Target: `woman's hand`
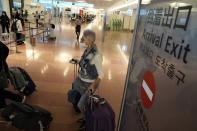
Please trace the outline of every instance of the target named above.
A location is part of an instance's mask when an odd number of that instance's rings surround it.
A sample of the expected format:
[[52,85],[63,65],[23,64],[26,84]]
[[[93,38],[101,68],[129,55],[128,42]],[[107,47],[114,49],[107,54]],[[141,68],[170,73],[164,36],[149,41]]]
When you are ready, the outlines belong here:
[[95,85],[94,87],[94,84],[91,84],[88,88],[88,90],[91,96],[92,95],[93,95]]
[[100,84],[101,79],[99,78],[98,78],[89,86],[88,90],[91,91],[89,90],[95,91],[94,88],[99,82]]
[[95,85],[91,84],[88,89],[90,91],[94,91],[94,86]]
[[79,64],[80,60],[78,59],[76,59],[77,64]]

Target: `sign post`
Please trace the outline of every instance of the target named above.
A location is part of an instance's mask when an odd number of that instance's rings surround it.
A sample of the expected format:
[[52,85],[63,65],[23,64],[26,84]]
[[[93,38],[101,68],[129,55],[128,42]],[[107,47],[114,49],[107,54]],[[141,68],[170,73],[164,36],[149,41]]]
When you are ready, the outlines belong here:
[[197,89],[196,87],[197,83],[196,79],[197,73],[197,43],[196,45],[197,37],[197,15],[196,11],[197,5],[197,0],[180,0],[178,3],[177,0],[153,0],[145,4],[140,3],[138,9],[139,13],[137,16],[137,24],[136,24],[133,43],[133,47],[131,51],[127,77],[119,121],[118,131],[161,131],[165,130],[172,131],[187,131],[185,130],[193,131],[197,131],[197,107],[196,103],[197,97]]

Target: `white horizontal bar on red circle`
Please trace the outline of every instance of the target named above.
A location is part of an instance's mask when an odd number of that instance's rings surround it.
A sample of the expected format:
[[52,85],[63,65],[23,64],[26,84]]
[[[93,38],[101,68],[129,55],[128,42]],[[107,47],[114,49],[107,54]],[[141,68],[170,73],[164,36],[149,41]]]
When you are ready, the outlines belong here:
[[150,101],[152,101],[153,97],[153,94],[146,82],[144,79],[142,85]]

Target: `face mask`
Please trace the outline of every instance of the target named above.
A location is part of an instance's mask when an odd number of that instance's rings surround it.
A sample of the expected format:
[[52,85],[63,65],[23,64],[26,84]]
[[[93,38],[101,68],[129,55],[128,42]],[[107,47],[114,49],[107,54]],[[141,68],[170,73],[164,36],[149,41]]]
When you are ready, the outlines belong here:
[[83,48],[87,48],[88,46],[84,43],[80,43],[80,44]]

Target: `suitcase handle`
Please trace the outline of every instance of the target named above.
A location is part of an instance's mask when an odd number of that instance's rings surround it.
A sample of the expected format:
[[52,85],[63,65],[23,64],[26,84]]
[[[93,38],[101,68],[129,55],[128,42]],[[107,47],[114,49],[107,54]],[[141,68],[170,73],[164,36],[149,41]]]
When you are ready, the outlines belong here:
[[90,89],[89,92],[90,92],[90,96],[92,96],[94,94],[92,89]]
[[69,63],[74,64],[74,80],[77,78],[78,74],[78,62],[75,56],[74,58],[72,58],[69,62]]
[[78,64],[76,59],[71,59],[69,62],[69,63],[74,64]]

